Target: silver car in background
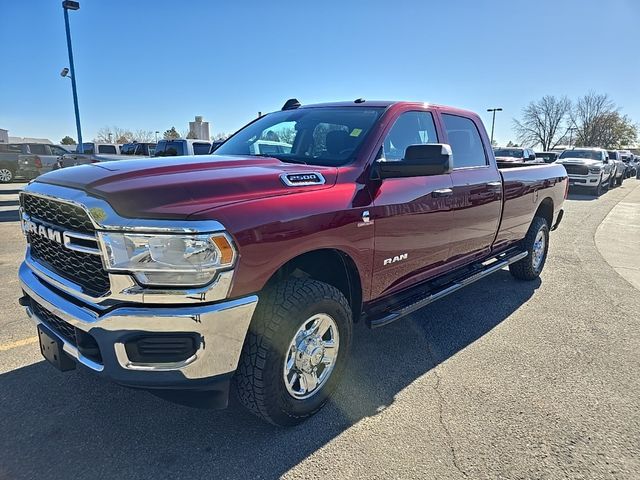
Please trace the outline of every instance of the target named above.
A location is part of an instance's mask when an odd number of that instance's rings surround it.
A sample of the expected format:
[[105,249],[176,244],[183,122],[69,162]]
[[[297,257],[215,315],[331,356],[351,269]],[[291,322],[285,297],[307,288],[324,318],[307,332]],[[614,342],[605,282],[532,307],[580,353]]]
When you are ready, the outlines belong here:
[[615,167],[614,176],[613,178],[615,186],[620,186],[623,182],[627,175],[627,164],[623,161],[622,156],[620,152],[616,150],[610,150],[606,153],[608,153],[609,160]]

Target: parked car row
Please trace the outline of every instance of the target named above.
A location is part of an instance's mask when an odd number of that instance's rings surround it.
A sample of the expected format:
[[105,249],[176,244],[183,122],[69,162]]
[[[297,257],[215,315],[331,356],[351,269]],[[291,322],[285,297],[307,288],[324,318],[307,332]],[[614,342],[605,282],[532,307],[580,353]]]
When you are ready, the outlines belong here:
[[530,148],[518,147],[508,147],[504,148],[494,148],[494,153],[498,161],[502,163],[523,164],[540,163],[558,163],[563,165],[567,171],[571,186],[588,188],[596,196],[600,195],[604,190],[622,185],[624,179],[639,175],[640,170],[639,166],[640,158],[628,150],[607,150],[600,148],[572,147],[560,150],[541,152],[534,152]]

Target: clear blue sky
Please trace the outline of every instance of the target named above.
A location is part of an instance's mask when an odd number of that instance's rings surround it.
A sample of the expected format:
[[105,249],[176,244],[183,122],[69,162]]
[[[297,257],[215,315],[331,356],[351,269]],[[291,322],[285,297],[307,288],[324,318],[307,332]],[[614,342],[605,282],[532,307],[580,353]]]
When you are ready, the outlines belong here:
[[[362,1],[326,0],[321,2],[287,1],[248,1],[80,0],[81,10],[70,13],[84,138],[91,139],[103,125],[162,131],[172,126],[184,131],[195,114],[212,122],[212,132],[233,132],[261,111],[277,110],[287,98],[296,97],[305,103],[359,98],[414,100],[453,105],[481,112],[489,129],[491,122],[486,107],[500,106],[505,110],[497,116],[496,137],[501,143],[513,139],[512,120],[529,101],[547,94],[578,96],[591,89],[607,94],[635,120],[640,122],[640,0],[464,0]],[[66,134],[76,138],[70,83],[58,74],[68,63],[61,4],[60,0],[0,0],[0,42],[3,68],[0,77],[0,126],[15,136],[47,137],[57,142]]]

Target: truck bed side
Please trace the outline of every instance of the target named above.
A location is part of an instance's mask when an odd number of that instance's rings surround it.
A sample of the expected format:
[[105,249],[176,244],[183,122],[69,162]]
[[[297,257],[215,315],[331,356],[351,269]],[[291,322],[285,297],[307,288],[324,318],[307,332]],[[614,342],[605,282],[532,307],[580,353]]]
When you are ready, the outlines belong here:
[[564,200],[568,181],[566,171],[563,166],[552,164],[543,164],[505,168],[499,168],[503,181],[504,201],[502,218],[494,244],[494,249],[499,249],[524,238],[534,216],[544,201],[546,207],[551,201],[552,219],[556,219]]

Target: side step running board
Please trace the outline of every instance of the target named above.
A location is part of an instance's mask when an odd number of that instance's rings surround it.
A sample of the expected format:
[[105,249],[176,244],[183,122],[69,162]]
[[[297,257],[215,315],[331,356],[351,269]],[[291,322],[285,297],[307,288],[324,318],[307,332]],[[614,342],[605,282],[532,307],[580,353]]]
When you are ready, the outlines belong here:
[[517,252],[510,251],[497,256],[493,262],[487,265],[482,265],[481,269],[468,276],[449,283],[432,292],[425,297],[417,301],[393,310],[382,311],[382,315],[366,319],[371,328],[377,328],[388,324],[414,312],[437,300],[442,298],[503,268],[526,257],[529,252],[515,251]]

